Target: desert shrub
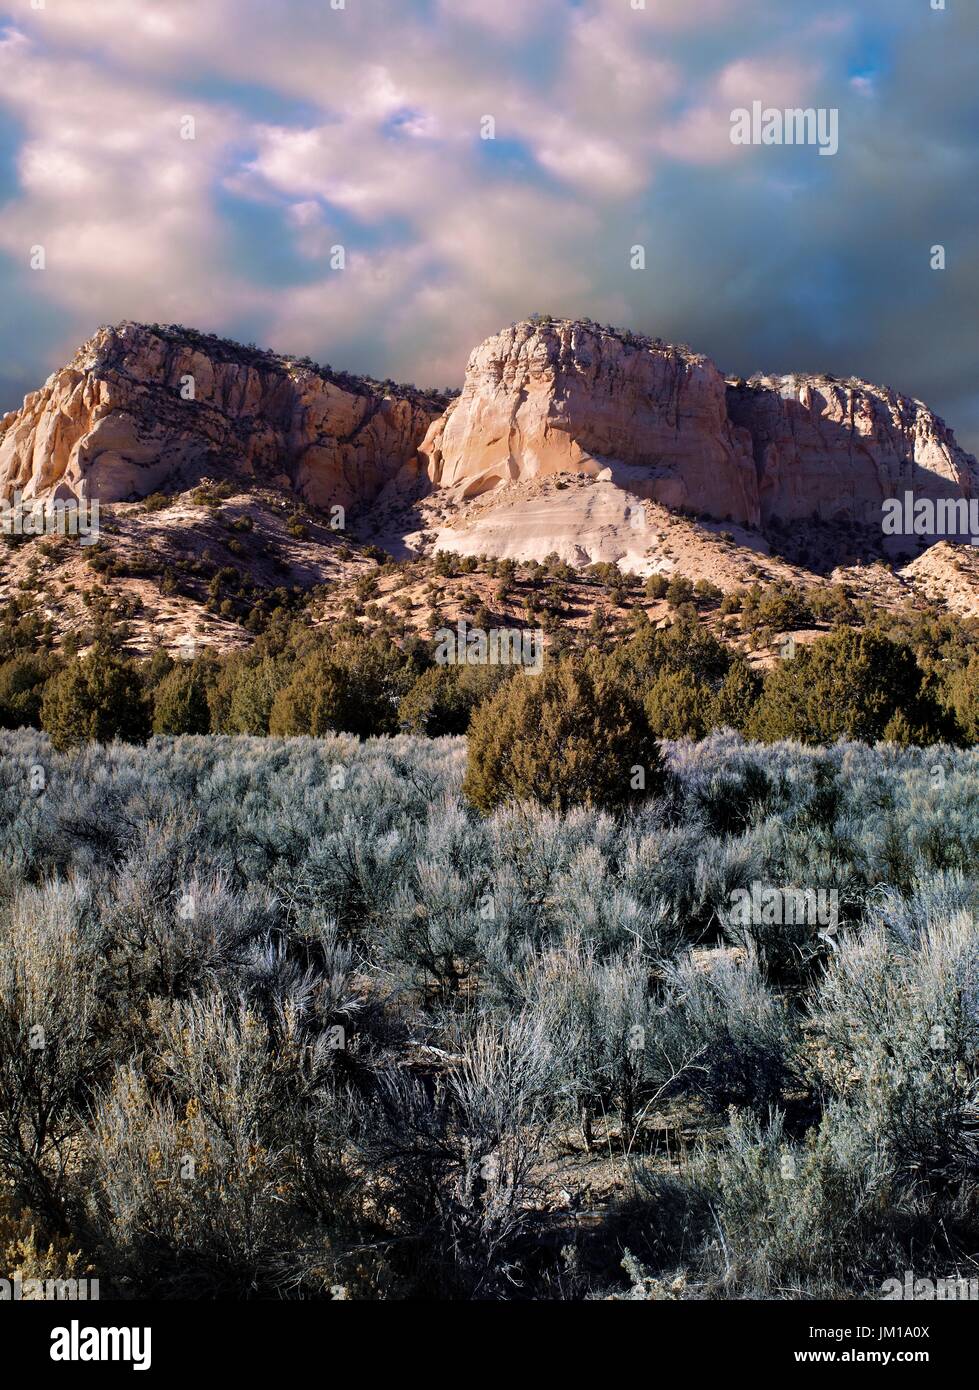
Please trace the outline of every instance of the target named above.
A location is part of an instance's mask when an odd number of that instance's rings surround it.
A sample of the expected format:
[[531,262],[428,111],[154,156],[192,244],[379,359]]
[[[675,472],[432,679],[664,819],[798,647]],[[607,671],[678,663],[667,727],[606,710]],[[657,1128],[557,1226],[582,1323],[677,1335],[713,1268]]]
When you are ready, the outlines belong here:
[[101,938],[86,885],[55,882],[44,888],[24,888],[3,910],[0,958],[0,1161],[5,1179],[12,1182],[15,1197],[56,1228],[65,1223],[67,1167],[92,1090],[111,1058],[116,1034]]
[[885,1158],[866,1141],[850,1112],[841,1106],[828,1112],[802,1143],[791,1142],[780,1113],[767,1120],[734,1112],[722,1147],[696,1171],[695,1195],[706,1189],[719,1232],[717,1241],[704,1246],[704,1271],[713,1290],[735,1297],[835,1297],[845,1288],[874,1296],[884,1275],[900,1268],[898,1252],[910,1215],[892,1203],[891,1173]]
[[656,795],[662,784],[660,755],[643,709],[603,659],[592,654],[579,661],[568,657],[546,663],[539,676],[522,676],[507,683],[473,718],[468,740],[469,766],[465,783],[465,794],[478,809],[486,812],[507,801],[533,800],[562,812],[574,804],[608,808],[627,804],[639,795]]
[[979,913],[979,882],[973,877],[968,877],[959,869],[916,878],[904,892],[889,888],[875,894],[868,902],[866,920],[868,924],[885,928],[885,938],[907,951],[913,951],[927,934],[932,921],[950,921],[961,913]]
[[711,833],[724,836],[743,833],[751,824],[764,817],[774,804],[773,787],[764,769],[759,763],[746,760],[739,762],[732,760],[727,767],[717,770],[704,782],[692,786],[692,799]]
[[[605,808],[514,800],[478,816],[462,796],[467,747],[461,738],[158,736],[142,747],[116,742],[58,752],[42,731],[0,733],[0,1113],[0,1191],[10,1194],[14,1242],[35,1240],[26,1262],[82,1252],[114,1294],[172,1296],[577,1298],[638,1290],[634,1297],[873,1296],[896,1270],[955,1274],[976,1249],[976,949],[979,753],[947,746],[750,744],[731,731],[661,744],[662,795]],[[732,933],[732,894],[758,885],[837,888],[840,929],[820,937],[821,922],[749,922]],[[589,1158],[566,1153],[585,1126],[597,1151],[628,1159],[620,1198],[602,1215],[588,1194]],[[278,681],[293,659],[292,637],[279,626],[260,640],[255,656]],[[589,1211],[564,1255],[552,1201],[557,1183]],[[666,1136],[675,1171],[644,1156]],[[718,1111],[732,1103],[747,1110],[725,1134]],[[557,743],[560,721],[531,744]]]
[[141,1288],[165,1296],[249,1296],[290,1292],[322,1293],[337,1281],[337,1262],[330,1244],[342,1227],[351,1184],[340,1150],[350,1122],[345,1101],[330,1088],[333,1055],[325,1045],[307,1040],[295,1015],[279,1018],[277,1034],[243,1003],[210,994],[157,1010],[158,1039],[147,1076],[131,1065],[123,1066],[97,1105],[91,1138],[95,1176],[89,1198],[89,1218],[106,1237],[108,1267],[116,1278],[137,1279]]
[[757,959],[749,951],[740,960],[724,953],[696,961],[690,956],[665,966],[664,979],[670,1028],[675,1031],[674,1051],[685,1045],[696,1060],[687,1077],[687,1086],[704,1094],[716,1106],[731,1104],[747,1106],[763,1116],[770,1107],[783,1100],[783,1093],[792,1074],[793,1052],[798,1040],[785,1002],[773,993],[764,981]]
[[595,1116],[607,1110],[617,1111],[624,1136],[631,1133],[647,1081],[647,1048],[650,1042],[652,1004],[649,993],[648,972],[639,953],[599,960],[592,945],[573,938],[562,950],[548,952],[531,961],[521,987],[528,1006],[538,1015],[555,1054],[555,1088],[564,1104],[566,1116],[577,1120],[587,1150],[592,1150]]
[[521,1243],[529,1231],[529,1203],[535,1189],[534,1171],[545,1140],[551,1051],[538,1022],[519,1015],[499,1027],[489,1020],[480,1021],[464,1040],[443,1080],[432,1088],[404,1074],[390,1073],[381,1084],[368,1117],[362,1151],[384,1185],[401,1290],[418,1295],[479,1298],[508,1296],[523,1278],[526,1255]]
[[[819,864],[801,852],[796,861],[772,861],[772,871],[748,884],[737,885],[744,895],[736,901],[732,892],[717,910],[724,939],[736,947],[756,954],[767,979],[780,987],[800,991],[819,970],[831,950],[840,919],[839,892],[831,867],[820,872]],[[800,874],[794,876],[792,869],[797,866]]]
[[834,1100],[801,1139],[790,1134],[784,1115],[776,1110],[768,1119],[734,1110],[720,1145],[688,1159],[676,1177],[639,1165],[634,1169],[635,1193],[628,1212],[636,1246],[640,1244],[655,1268],[673,1275],[681,1261],[708,1298],[881,1298],[883,1281],[926,1260],[929,1271],[954,1273],[964,1268],[975,1223],[968,1203],[942,1202],[907,1189],[897,1180],[892,1158],[879,1133],[867,1125],[858,1108]]
[[434,989],[439,1000],[449,1002],[469,984],[476,963],[481,957],[481,944],[485,935],[492,931],[495,914],[486,867],[482,861],[483,841],[479,833],[459,811],[449,812],[443,806],[438,813],[439,827],[430,822],[433,833],[417,850],[410,867],[398,872],[398,880],[376,926],[376,935],[385,957],[416,990]]
[[866,931],[859,940],[846,939],[833,956],[812,1010],[820,1033],[815,1073],[830,1093],[853,1101],[874,1141],[886,1149],[897,1179],[908,1186],[942,1192],[974,1180],[979,1170],[976,1099],[979,1082],[979,953],[973,913],[963,909],[952,912],[932,909],[919,936],[904,931],[896,937],[884,926]]
[[41,1225],[31,1211],[18,1205],[7,1192],[0,1192],[0,1278],[9,1280],[20,1279],[22,1283],[22,1298],[45,1298],[45,1290],[30,1287],[29,1281],[55,1281],[60,1285],[63,1281],[86,1277],[90,1267],[83,1262],[82,1252],[72,1246],[71,1240],[63,1235],[41,1236]]
[[269,934],[279,923],[271,897],[254,888],[237,891],[229,886],[227,873],[202,881],[185,856],[172,854],[149,836],[122,862],[100,893],[100,916],[109,963],[124,977],[125,989],[137,1007],[141,998],[159,995],[181,999],[216,982],[244,958],[246,945]]

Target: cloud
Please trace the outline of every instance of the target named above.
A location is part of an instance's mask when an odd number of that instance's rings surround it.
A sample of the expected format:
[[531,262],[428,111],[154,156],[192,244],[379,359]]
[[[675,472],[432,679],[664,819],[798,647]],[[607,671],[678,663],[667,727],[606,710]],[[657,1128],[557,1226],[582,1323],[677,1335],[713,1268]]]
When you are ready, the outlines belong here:
[[537,0],[532,4],[487,3],[487,0],[438,0],[439,23],[453,28],[461,23],[511,40],[525,36],[534,31],[560,24],[567,14],[566,6],[559,0]]
[[[236,137],[237,118],[217,108],[199,107],[194,141],[181,138],[184,107],[167,91],[148,92],[145,85],[109,80],[84,58],[52,59],[22,35],[11,32],[0,41],[0,82],[4,102],[20,122],[24,137],[16,156],[21,194],[6,207],[0,228],[0,248],[30,276],[34,292],[95,324],[105,317],[141,314],[169,306],[191,316],[199,305],[213,309],[220,294],[220,247],[223,233],[210,205],[209,192],[224,149]],[[44,248],[45,269],[27,270],[33,247]],[[228,302],[241,287],[225,285]]]
[[818,79],[818,71],[790,59],[780,61],[739,59],[719,71],[696,100],[689,105],[676,120],[663,128],[658,142],[660,149],[674,159],[698,163],[719,163],[744,157],[744,149],[731,143],[732,113],[739,109],[751,109],[753,101],[760,100],[764,106],[783,110],[806,105]]
[[[58,0],[39,12],[23,7],[0,39],[0,283],[11,326],[0,348],[3,381],[38,380],[100,322],[125,317],[180,320],[364,370],[448,384],[480,337],[532,309],[582,314],[693,342],[733,370],[816,368],[866,375],[924,396],[949,418],[979,432],[973,314],[978,274],[972,55],[978,30],[974,9],[937,13],[909,0],[867,0],[859,7],[762,0],[535,0],[534,5],[473,0],[349,0],[342,11],[316,0]],[[825,105],[840,108],[840,154],[814,161],[812,151],[732,147],[730,111],[758,99],[772,106]],[[945,278],[929,269],[928,249],[939,241],[949,249]],[[629,248],[647,247],[647,272],[630,270]],[[29,270],[30,247],[46,248],[47,270]],[[348,268],[331,270],[330,248],[344,244]],[[484,115],[496,120],[496,141],[479,138]],[[196,139],[181,140],[181,120],[193,115]]]

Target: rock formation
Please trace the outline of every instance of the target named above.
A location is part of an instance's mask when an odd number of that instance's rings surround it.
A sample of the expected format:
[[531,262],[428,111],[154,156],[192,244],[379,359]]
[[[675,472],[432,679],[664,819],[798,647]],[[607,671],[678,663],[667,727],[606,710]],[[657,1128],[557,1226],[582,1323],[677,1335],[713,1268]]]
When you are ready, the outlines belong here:
[[884,499],[909,492],[928,497],[979,497],[979,466],[923,403],[862,382],[803,375],[728,381],[710,360],[689,350],[577,321],[533,320],[516,324],[484,342],[471,354],[462,395],[446,407],[445,397],[356,378],[183,329],[127,324],[100,330],[72,361],[0,423],[0,498],[20,488],[26,496],[88,496],[109,503],[187,487],[203,476],[226,476],[289,488],[315,506],[371,504],[385,488],[385,505],[425,481],[455,503],[559,473],[595,475],[631,496],[681,511],[750,527],[813,518],[877,525]]
[[677,348],[575,322],[521,322],[484,342],[470,357],[463,394],[431,428],[419,451],[433,483],[467,498],[497,486],[560,471],[596,473],[609,468],[611,479],[633,493],[681,510],[758,527],[769,521],[811,518],[879,525],[883,500],[910,490],[919,496],[979,496],[979,464],[956,444],[953,434],[923,403],[862,382],[839,383],[822,376],[799,376],[727,383],[711,360]]
[[749,436],[733,427],[727,415],[725,380],[710,360],[676,348],[617,337],[575,322],[536,324],[523,322],[484,342],[470,357],[462,395],[433,426],[419,449],[432,482],[470,497],[500,484],[563,471],[594,473],[625,464],[629,490],[672,507],[704,512],[754,524],[759,520],[758,492]]
[[290,486],[315,506],[369,503],[414,452],[445,400],[407,391],[390,393],[379,385],[344,375],[334,377],[304,365],[191,332],[127,324],[99,331],[64,369],[58,371],[15,412],[0,420],[0,497],[19,489],[27,496],[86,496],[108,502],[143,497],[160,488],[185,487],[204,475],[232,474]]
[[838,382],[830,378],[797,375],[728,386],[728,409],[731,420],[750,435],[757,476],[762,525],[775,518],[787,521],[816,517],[829,521],[850,520],[874,526],[880,522],[882,500],[911,491],[918,497],[979,496],[979,468],[974,458],[959,447],[951,430],[921,402],[861,381]]

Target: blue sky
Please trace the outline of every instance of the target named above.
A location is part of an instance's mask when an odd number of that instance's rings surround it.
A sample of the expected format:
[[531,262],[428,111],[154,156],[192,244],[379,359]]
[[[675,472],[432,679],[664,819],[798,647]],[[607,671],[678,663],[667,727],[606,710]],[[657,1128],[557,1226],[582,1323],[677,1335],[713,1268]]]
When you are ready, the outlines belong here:
[[[979,29],[972,0],[862,0],[859,6],[814,0],[552,0],[344,0],[207,0],[49,0],[43,9],[0,0],[0,408],[14,406],[99,325],[125,318],[183,322],[366,372],[440,386],[459,383],[470,348],[506,323],[534,311],[590,317],[692,344],[731,372],[817,370],[860,375],[925,399],[974,451],[979,445],[977,358],[979,100],[973,69]],[[828,159],[812,148],[732,146],[730,112],[757,99],[770,107],[824,106],[839,109],[840,153]],[[946,246],[947,269],[930,269],[932,245]],[[630,269],[630,248],[645,246],[646,270]],[[46,269],[30,269],[31,247],[45,247]],[[335,245],[347,253],[343,271],[330,266]],[[495,122],[495,140],[481,139],[487,115]]]

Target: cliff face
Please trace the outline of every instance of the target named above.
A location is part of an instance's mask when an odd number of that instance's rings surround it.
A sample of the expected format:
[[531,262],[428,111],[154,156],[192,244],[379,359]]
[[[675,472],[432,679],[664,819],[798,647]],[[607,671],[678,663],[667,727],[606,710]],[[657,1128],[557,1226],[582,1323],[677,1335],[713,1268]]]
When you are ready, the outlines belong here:
[[486,341],[471,355],[463,395],[431,428],[419,451],[433,483],[471,497],[499,484],[560,471],[595,472],[610,466],[613,481],[668,506],[758,527],[774,517],[785,521],[814,517],[878,524],[883,500],[910,489],[920,496],[966,496],[979,494],[979,464],[955,443],[953,433],[920,402],[862,382],[843,385],[821,377],[766,378],[754,385],[728,385],[711,361],[683,350],[619,336],[577,323],[519,324]]
[[750,434],[757,475],[762,525],[774,517],[788,521],[816,516],[828,521],[850,520],[875,525],[880,521],[882,501],[910,490],[920,497],[967,497],[979,494],[979,468],[974,458],[959,447],[951,430],[921,402],[863,382],[838,383],[821,377],[766,378],[751,386],[731,385],[728,390],[728,410],[732,421]]
[[755,525],[758,520],[757,487],[749,437],[733,426],[727,415],[724,379],[710,360],[666,346],[637,345],[573,321],[535,325],[524,322],[484,342],[470,357],[462,396],[430,430],[419,451],[433,483],[472,497],[502,482],[519,481],[562,471],[597,473],[618,463],[630,468],[629,488],[668,506],[706,512]]
[[402,492],[421,473],[454,500],[472,498],[508,483],[524,483],[555,473],[603,474],[621,489],[672,508],[751,526],[813,517],[878,524],[883,500],[906,492],[933,497],[979,496],[979,466],[923,403],[865,383],[799,376],[728,383],[710,360],[686,350],[574,321],[517,324],[484,342],[470,357],[463,394],[446,409],[444,397],[334,373],[186,330],[152,328],[130,323],[102,330],[16,412],[0,419],[0,496],[86,496],[110,503],[189,486],[202,476],[228,476],[288,487],[314,505],[368,506],[394,479],[393,493]]
[[[108,502],[142,497],[162,487],[191,485],[199,476],[228,474],[291,486],[311,503],[323,506],[370,502],[414,452],[442,403],[417,395],[387,395],[382,387],[345,377],[334,380],[306,367],[210,338],[127,323],[98,333],[67,367],[57,372],[15,412],[0,420],[0,497],[21,489],[26,496],[86,496]],[[194,399],[184,399],[191,381]]]

